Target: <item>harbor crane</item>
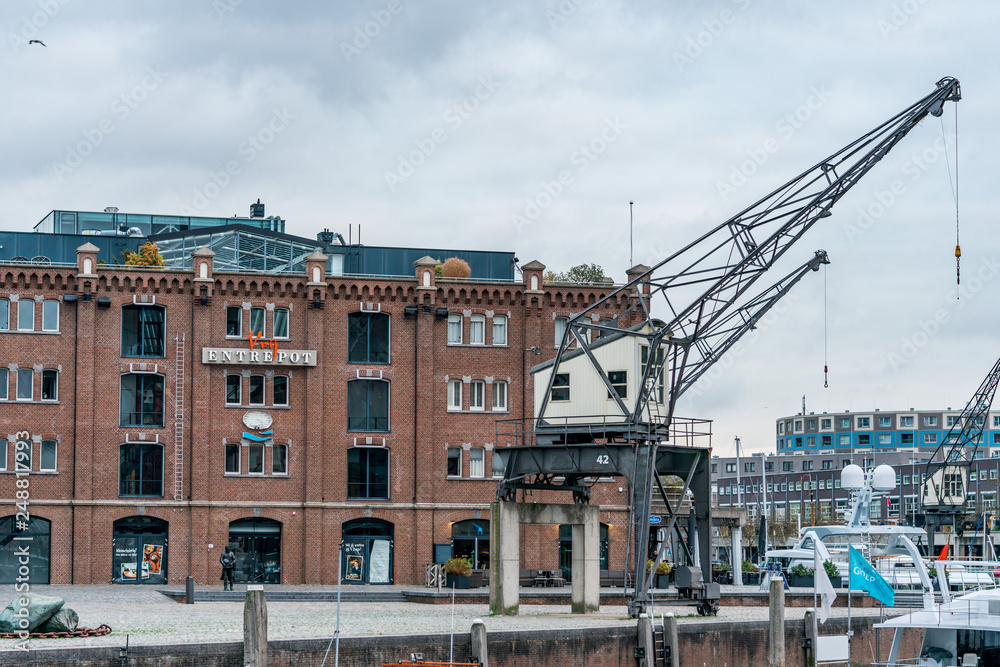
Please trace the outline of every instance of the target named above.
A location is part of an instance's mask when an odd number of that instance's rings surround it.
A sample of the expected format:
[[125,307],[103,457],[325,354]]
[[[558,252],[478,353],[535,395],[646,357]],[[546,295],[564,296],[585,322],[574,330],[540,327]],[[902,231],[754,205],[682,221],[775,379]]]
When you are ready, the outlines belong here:
[[[517,488],[571,489],[579,500],[579,480],[610,474],[626,476],[631,486],[634,588],[628,604],[630,617],[649,610],[651,575],[646,571],[651,503],[657,486],[668,509],[667,535],[672,532],[689,487],[694,491],[693,509],[702,545],[697,559],[706,575],[710,570],[710,478],[707,472],[707,452],[670,444],[676,401],[803,275],[829,260],[820,250],[803,267],[753,296],[752,287],[813,225],[830,216],[832,207],[927,115],[941,116],[945,102],[961,100],[960,81],[950,77],[939,80],[932,92],[656,264],[570,318],[529,433],[536,444],[507,450],[505,474],[498,486],[498,500],[510,500]],[[616,415],[578,415],[568,419],[548,414],[560,363],[582,350],[613,401]],[[640,338],[649,348],[634,401],[621,398],[592,350],[590,341],[611,334]],[[600,323],[593,316],[609,302],[625,298],[631,302],[615,323]],[[675,503],[668,501],[659,479],[667,471],[680,477],[684,485]],[[623,319],[643,326],[617,326]],[[665,541],[655,561],[663,559]],[[659,399],[660,387],[665,387],[665,398]],[[557,459],[560,466],[547,466]],[[556,457],[552,450],[564,450]]]

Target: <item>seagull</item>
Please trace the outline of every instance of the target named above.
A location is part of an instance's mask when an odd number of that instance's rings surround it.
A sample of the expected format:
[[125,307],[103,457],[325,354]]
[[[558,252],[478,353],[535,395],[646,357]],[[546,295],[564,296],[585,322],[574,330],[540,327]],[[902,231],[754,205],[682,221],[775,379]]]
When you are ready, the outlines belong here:
[[40,40],[30,40],[28,45],[35,44],[39,44],[42,46],[47,48],[46,44]]

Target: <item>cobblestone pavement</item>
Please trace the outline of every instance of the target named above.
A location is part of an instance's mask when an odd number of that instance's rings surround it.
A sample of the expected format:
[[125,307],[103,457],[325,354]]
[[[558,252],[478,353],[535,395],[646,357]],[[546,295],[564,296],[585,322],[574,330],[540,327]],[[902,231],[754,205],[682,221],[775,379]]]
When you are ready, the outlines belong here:
[[[32,586],[33,592],[65,598],[66,606],[78,611],[81,626],[92,627],[107,623],[114,631],[103,637],[31,640],[31,648],[109,645],[123,645],[128,633],[130,645],[242,640],[243,602],[199,602],[193,605],[177,603],[148,586],[99,585],[85,586]],[[486,604],[455,604],[453,621],[451,604],[433,605],[399,602],[343,602],[341,612],[341,636],[447,633],[454,627],[455,632],[468,632],[473,620],[481,617],[489,630],[547,629],[633,625],[624,606],[602,606],[600,614],[572,615],[566,605],[522,605],[517,617],[490,617]],[[267,602],[269,639],[331,637],[336,623],[336,602],[272,602]],[[698,616],[693,606],[656,607],[656,614],[670,610],[683,622],[702,621],[767,620],[768,607],[721,607],[718,616],[709,619]],[[10,585],[0,588],[0,606],[5,604],[16,594]],[[286,590],[336,590],[326,586],[280,586]],[[805,611],[803,607],[786,608],[786,618],[801,618]],[[878,609],[856,609],[855,614],[878,614]],[[13,640],[0,640],[0,650],[13,646]],[[847,608],[832,609],[833,615],[845,616]],[[412,590],[414,586],[400,586],[394,588]]]

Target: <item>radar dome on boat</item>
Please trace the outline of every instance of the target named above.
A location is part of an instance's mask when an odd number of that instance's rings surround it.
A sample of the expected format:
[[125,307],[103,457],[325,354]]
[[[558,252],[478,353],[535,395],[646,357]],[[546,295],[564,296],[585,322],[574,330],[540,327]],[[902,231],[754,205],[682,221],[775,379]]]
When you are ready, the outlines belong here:
[[882,464],[875,468],[872,481],[872,489],[880,491],[888,491],[896,488],[896,475],[894,470],[890,465]]
[[864,472],[862,468],[855,464],[851,464],[843,468],[841,475],[841,485],[844,489],[851,490],[858,490],[864,487]]

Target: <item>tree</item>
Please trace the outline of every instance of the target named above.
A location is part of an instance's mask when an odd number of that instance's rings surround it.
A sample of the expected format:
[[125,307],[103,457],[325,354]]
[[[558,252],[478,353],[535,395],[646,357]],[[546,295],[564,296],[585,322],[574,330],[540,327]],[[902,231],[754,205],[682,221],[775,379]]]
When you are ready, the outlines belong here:
[[164,267],[165,262],[156,245],[148,241],[139,248],[138,254],[127,250],[123,254],[126,265]]
[[555,281],[559,282],[582,283],[597,283],[604,282],[606,277],[601,266],[596,264],[582,264],[573,267],[566,272],[561,272],[555,275]]

